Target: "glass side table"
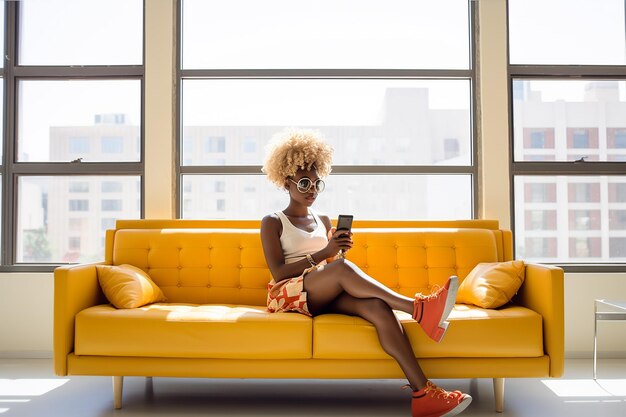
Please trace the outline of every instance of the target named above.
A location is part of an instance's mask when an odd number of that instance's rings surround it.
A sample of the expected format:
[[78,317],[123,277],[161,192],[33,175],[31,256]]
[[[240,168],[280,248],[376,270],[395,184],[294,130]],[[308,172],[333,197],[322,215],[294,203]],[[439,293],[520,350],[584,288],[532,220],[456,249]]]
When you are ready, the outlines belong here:
[[593,360],[593,379],[597,380],[597,329],[598,321],[617,320],[626,321],[626,301],[616,301],[612,300],[596,299],[594,306],[594,337]]

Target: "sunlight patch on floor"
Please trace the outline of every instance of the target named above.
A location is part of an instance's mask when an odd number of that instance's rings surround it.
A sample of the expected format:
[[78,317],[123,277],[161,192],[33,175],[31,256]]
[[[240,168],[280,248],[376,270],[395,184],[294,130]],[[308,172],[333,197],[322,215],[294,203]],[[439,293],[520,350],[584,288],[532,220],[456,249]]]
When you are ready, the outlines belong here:
[[5,396],[41,396],[63,385],[69,381],[69,379],[0,379],[0,395]]
[[581,379],[571,380],[563,379],[561,380],[542,380],[543,384],[560,397],[626,397],[626,379],[600,379],[596,380],[590,379]]

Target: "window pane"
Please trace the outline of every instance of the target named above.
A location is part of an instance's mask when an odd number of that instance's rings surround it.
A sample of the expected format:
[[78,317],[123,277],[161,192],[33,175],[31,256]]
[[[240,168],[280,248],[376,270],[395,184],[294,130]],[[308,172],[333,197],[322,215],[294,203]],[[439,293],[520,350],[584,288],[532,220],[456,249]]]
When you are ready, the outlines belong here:
[[29,0],[20,2],[19,27],[20,50],[19,65],[141,65],[143,61],[143,0]]
[[510,60],[512,64],[594,65],[626,65],[625,24],[624,0],[509,0],[509,32]]
[[[0,127],[0,132],[5,132],[4,131],[4,100],[2,100],[2,104],[0,104]],[[4,134],[0,133],[0,167],[3,163],[3,153],[4,145],[3,147]],[[4,79],[0,76],[0,97],[4,97]]]
[[265,146],[270,138],[285,126],[299,126],[319,129],[335,149],[334,165],[471,165],[471,101],[469,80],[203,80],[183,80],[183,133],[181,157],[183,165],[261,165],[265,155]]
[[[360,219],[472,219],[472,188],[470,175],[331,175],[326,180],[326,189],[319,197],[313,208],[335,218],[340,213],[349,213]],[[221,218],[260,219],[266,214],[285,208],[288,202],[288,195],[268,182],[264,175],[183,175],[182,218]]]
[[516,161],[574,161],[582,157],[587,161],[626,161],[626,81],[611,80],[607,81],[594,80],[582,81],[560,80],[556,81],[513,79],[513,92],[514,156]]
[[516,176],[514,181],[515,193],[515,225],[516,257],[535,262],[626,262],[626,176]]
[[18,142],[18,162],[67,162],[80,158],[85,162],[97,162],[104,161],[121,162],[140,161],[141,83],[137,80],[108,80],[104,81],[84,80],[42,81],[19,81]]
[[337,68],[424,68],[469,69],[470,45],[468,0],[388,0],[383,2],[371,0],[326,0],[311,2],[284,0],[232,0],[224,1],[184,0],[182,8],[182,64],[184,69],[225,69],[292,68],[296,69]]
[[[63,263],[88,262],[102,260],[104,255],[104,225],[109,226],[117,219],[135,219],[140,217],[140,178],[136,176],[108,176],[104,179],[96,176],[21,176],[17,178],[19,198],[17,213],[17,263]],[[117,193],[107,193],[104,199],[100,192],[104,183],[117,183]]]

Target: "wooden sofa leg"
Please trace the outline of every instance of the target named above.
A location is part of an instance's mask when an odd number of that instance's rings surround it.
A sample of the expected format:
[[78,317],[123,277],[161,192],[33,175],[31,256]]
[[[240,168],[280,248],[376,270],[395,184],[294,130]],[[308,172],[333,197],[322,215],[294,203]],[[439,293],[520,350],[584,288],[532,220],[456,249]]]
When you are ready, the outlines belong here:
[[495,401],[495,409],[497,413],[502,413],[504,409],[504,394],[505,378],[493,378],[494,395]]
[[113,376],[112,379],[113,385],[114,407],[116,409],[121,409],[122,405],[123,378],[123,376]]

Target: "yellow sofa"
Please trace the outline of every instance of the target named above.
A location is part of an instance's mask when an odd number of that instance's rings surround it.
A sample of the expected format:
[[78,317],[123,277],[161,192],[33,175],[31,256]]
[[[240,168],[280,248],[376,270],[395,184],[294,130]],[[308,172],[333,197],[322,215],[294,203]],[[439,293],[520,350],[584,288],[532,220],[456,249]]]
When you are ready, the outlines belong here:
[[[55,271],[54,330],[54,362],[57,375],[112,375],[115,407],[121,408],[123,376],[235,378],[404,378],[396,362],[381,349],[374,327],[361,318],[332,314],[312,318],[294,313],[266,313],[266,285],[271,278],[262,251],[257,221],[149,220],[121,220],[106,234],[105,265],[131,264],[146,270],[169,300],[134,309],[117,309],[108,303],[101,290],[94,263],[59,267]],[[561,377],[564,365],[563,270],[557,267],[526,263],[525,282],[512,302],[498,309],[484,309],[474,306],[457,304],[450,316],[450,327],[444,339],[438,344],[429,339],[407,313],[397,312],[423,369],[430,378],[493,378],[497,411],[503,411],[504,381],[507,377]],[[392,289],[409,296],[417,292],[428,293],[433,285],[443,283],[451,274],[463,279],[477,263],[512,260],[512,232],[499,229],[498,221],[470,220],[466,221],[354,221],[354,246],[347,257]]]

